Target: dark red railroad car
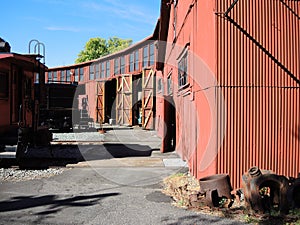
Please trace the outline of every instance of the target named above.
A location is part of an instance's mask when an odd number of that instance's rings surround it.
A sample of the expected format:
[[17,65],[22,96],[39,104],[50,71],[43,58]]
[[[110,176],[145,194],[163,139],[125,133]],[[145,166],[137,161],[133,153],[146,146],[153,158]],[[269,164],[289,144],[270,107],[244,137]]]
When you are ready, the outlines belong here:
[[[42,63],[40,61],[41,56],[36,54],[23,54],[11,53],[9,48],[1,48],[0,55],[0,135],[0,144],[3,148],[7,145],[18,145],[18,149],[17,154],[22,153],[28,144],[48,144],[50,138],[46,130],[48,130],[40,126],[39,121],[40,96],[35,96],[34,86],[34,82],[44,81],[44,73],[46,66]],[[10,45],[1,38],[0,46],[8,46]]]

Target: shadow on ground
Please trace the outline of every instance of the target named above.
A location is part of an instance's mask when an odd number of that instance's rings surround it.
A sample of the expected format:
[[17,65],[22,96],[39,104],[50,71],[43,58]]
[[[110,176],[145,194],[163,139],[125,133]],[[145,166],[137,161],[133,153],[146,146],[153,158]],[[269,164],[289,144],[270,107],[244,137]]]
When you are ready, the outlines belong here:
[[43,211],[38,213],[39,215],[43,215],[55,213],[61,210],[66,207],[79,207],[90,206],[96,204],[103,199],[109,197],[120,195],[120,193],[107,193],[103,194],[91,195],[73,197],[61,199],[57,195],[35,196],[23,196],[11,198],[10,200],[0,202],[0,212],[4,212],[15,211],[34,208],[37,207],[42,207],[40,206],[47,207]]
[[169,225],[181,225],[200,224],[218,224],[235,225],[246,224],[236,221],[223,220],[225,218],[208,216],[207,217],[202,214],[201,216],[195,215],[181,217],[175,220],[172,218],[163,218],[163,220],[161,222],[165,223]]
[[152,155],[152,151],[156,151],[159,149],[151,149],[148,145],[132,144],[114,144],[92,145],[55,145],[44,147],[33,147],[29,148],[25,156],[22,160],[18,161],[15,159],[0,159],[0,167],[5,168],[13,166],[19,166],[20,168],[35,169],[46,169],[52,166],[65,166],[68,164],[72,164],[77,163],[82,161],[99,160],[103,160],[115,158],[138,157],[148,157]]

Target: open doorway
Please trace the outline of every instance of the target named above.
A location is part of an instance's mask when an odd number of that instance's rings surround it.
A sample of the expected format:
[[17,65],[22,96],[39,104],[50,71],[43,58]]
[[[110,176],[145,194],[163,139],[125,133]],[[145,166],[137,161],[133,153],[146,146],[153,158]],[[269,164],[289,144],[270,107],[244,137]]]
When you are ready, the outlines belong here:
[[175,103],[173,99],[173,96],[166,96],[165,103],[165,112],[164,110],[165,115],[164,115],[167,128],[165,142],[165,146],[166,152],[174,151],[176,148],[176,110]]
[[115,124],[116,120],[116,106],[115,102],[116,98],[116,79],[112,79],[105,82],[105,115],[104,122],[106,123]]
[[133,102],[132,111],[133,117],[132,125],[135,126],[142,126],[142,75],[141,74],[133,76],[133,98]]

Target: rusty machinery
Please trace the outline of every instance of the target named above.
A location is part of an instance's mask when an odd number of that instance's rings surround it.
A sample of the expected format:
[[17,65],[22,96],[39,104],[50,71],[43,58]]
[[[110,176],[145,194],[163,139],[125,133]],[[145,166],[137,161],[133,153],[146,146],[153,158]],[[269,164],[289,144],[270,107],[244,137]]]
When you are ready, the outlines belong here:
[[[226,199],[231,201],[232,203],[233,201],[233,195],[231,194],[232,188],[230,182],[230,180],[229,175],[225,174],[217,174],[215,175],[209,176],[202,178],[199,180],[200,188],[200,193],[204,194],[206,203],[208,206],[215,207],[219,206],[222,201]],[[229,206],[230,208],[230,203]]]
[[261,170],[257,167],[252,167],[242,176],[243,184],[243,189],[247,207],[255,211],[264,213],[267,212],[271,212],[271,210],[275,210],[283,214],[288,212],[290,208],[299,207],[300,205],[300,178],[288,178],[284,176],[276,174],[270,171],[266,170]]

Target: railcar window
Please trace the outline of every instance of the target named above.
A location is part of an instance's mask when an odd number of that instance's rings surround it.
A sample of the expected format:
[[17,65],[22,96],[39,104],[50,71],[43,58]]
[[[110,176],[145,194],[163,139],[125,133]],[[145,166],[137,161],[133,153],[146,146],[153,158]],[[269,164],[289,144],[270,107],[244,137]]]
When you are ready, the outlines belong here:
[[144,47],[143,50],[143,67],[147,67],[148,65],[149,56],[148,45]]
[[80,72],[79,77],[80,75],[79,80],[79,81],[83,81],[84,75],[84,69],[82,68],[80,68]]
[[118,58],[117,57],[114,61],[114,74],[117,75],[115,74],[120,74],[120,69],[119,65],[120,63],[120,59]]
[[154,63],[155,58],[154,43],[150,44],[150,58],[149,56],[150,60],[150,65],[153,65]]
[[8,74],[6,73],[0,72],[0,98],[7,98],[8,96]]
[[71,81],[71,75],[70,70],[67,70],[66,73],[66,81],[69,82]]
[[188,54],[187,54],[188,52],[186,51],[179,60],[178,63],[178,81],[179,87],[184,86],[186,83],[187,85],[187,73],[188,67],[187,62]]
[[124,74],[125,72],[125,56],[122,56],[120,59],[120,65],[121,63],[120,70],[120,74]]
[[25,97],[31,98],[32,94],[32,80],[30,79],[26,79],[25,82]]
[[134,70],[139,70],[139,50],[136,50],[135,53],[135,57]]
[[99,79],[100,77],[100,64],[101,63],[95,65],[95,79]]
[[110,75],[110,61],[107,61],[106,64],[106,77],[109,77]]
[[89,68],[89,80],[93,80],[94,78],[94,65],[91,65]]

